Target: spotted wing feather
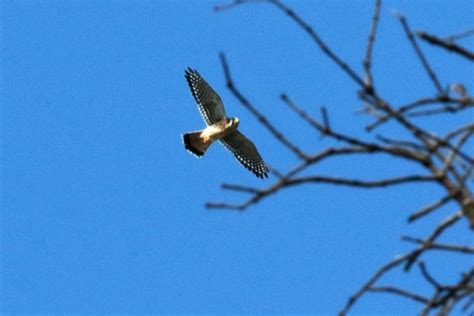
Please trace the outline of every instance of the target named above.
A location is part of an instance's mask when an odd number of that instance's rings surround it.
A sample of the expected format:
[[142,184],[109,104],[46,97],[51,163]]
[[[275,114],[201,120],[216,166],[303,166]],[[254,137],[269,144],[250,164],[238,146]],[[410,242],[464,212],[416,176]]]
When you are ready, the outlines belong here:
[[187,81],[190,88],[192,94],[195,100],[198,105],[199,110],[203,118],[207,125],[211,125],[227,117],[224,108],[221,98],[219,96],[212,88],[201,76],[197,71],[189,68],[185,71],[185,77]]
[[230,151],[234,154],[235,158],[246,168],[260,178],[268,177],[268,170],[262,158],[258,152],[256,146],[247,138],[243,134],[236,130],[226,136],[220,140],[223,145]]

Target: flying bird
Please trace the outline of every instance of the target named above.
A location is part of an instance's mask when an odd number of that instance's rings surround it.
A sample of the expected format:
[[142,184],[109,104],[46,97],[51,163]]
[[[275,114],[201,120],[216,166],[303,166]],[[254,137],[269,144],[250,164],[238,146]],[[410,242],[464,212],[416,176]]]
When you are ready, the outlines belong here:
[[201,76],[196,70],[189,68],[185,71],[185,77],[202,116],[207,126],[202,130],[186,133],[182,135],[184,145],[187,150],[198,157],[202,157],[211,144],[217,140],[227,148],[243,166],[260,178],[268,177],[268,169],[254,144],[241,133],[237,129],[240,121],[237,117],[233,118],[227,117],[221,98]]

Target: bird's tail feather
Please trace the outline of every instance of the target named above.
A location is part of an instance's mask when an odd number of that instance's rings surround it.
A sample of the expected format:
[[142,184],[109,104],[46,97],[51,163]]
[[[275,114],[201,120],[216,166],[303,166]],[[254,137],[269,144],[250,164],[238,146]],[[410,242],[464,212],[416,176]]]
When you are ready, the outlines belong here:
[[198,157],[202,157],[211,144],[212,143],[211,141],[205,142],[203,138],[201,136],[202,131],[195,131],[197,132],[192,132],[184,134],[182,135],[184,145],[186,149]]

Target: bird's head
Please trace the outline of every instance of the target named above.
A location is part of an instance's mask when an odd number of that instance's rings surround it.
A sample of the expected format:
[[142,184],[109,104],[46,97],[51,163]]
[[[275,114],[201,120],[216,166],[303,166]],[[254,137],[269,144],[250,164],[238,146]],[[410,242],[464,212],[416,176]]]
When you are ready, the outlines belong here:
[[236,128],[238,127],[240,120],[237,117],[229,119],[228,123],[229,127],[237,129]]

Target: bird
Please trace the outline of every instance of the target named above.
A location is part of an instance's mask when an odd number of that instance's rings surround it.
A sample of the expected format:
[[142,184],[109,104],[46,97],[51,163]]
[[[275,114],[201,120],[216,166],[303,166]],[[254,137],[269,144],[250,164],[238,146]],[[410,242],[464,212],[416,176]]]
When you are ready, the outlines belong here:
[[268,177],[269,170],[254,144],[237,129],[240,122],[239,118],[235,117],[231,118],[227,117],[221,98],[196,70],[189,68],[185,69],[185,76],[192,95],[198,106],[199,111],[203,119],[207,126],[201,130],[186,133],[182,135],[182,139],[185,149],[197,157],[202,157],[213,142],[218,141],[228,150],[232,153],[239,163],[258,177],[263,179]]

